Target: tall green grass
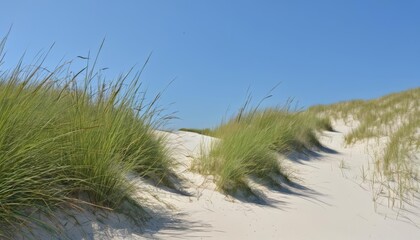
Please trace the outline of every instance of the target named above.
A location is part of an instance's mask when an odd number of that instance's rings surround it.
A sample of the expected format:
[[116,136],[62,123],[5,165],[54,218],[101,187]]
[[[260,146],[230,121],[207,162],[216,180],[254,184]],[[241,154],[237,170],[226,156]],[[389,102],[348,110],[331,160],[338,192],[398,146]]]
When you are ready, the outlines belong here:
[[208,153],[203,153],[201,157],[197,160],[195,167],[201,172],[205,174],[210,174],[215,176],[217,186],[220,190],[228,193],[232,193],[238,189],[249,189],[248,181],[249,177],[256,177],[272,181],[274,176],[279,176],[288,177],[287,171],[281,163],[279,159],[279,154],[284,154],[293,151],[299,151],[316,146],[321,146],[316,135],[316,131],[326,126],[313,115],[302,112],[292,112],[285,108],[269,108],[271,109],[260,110],[254,109],[247,112],[242,112],[227,122],[222,124],[211,132],[213,135],[221,139],[219,142],[215,142]]
[[12,238],[19,229],[36,225],[51,230],[52,234],[59,234],[59,230],[49,226],[34,215],[41,213],[46,216],[54,216],[59,209],[82,208],[86,205],[107,209],[120,210],[128,202],[141,209],[141,204],[133,200],[133,186],[127,178],[128,174],[135,173],[139,176],[151,179],[158,183],[170,184],[170,179],[172,162],[163,143],[164,139],[152,133],[159,122],[156,117],[155,99],[147,104],[140,92],[139,74],[128,82],[128,75],[122,76],[113,83],[107,84],[93,84],[93,68],[84,70],[75,75],[63,75],[61,66],[51,73],[44,72],[41,66],[24,68],[20,62],[16,68],[5,72],[0,77],[0,238]]

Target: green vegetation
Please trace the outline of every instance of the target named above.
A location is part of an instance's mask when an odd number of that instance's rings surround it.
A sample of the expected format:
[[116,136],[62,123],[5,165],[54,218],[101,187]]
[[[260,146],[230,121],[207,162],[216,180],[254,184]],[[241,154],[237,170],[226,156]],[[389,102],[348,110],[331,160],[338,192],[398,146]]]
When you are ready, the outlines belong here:
[[327,126],[328,120],[319,120],[314,115],[303,112],[291,112],[287,109],[272,108],[259,111],[255,109],[247,112],[242,112],[227,122],[221,125],[212,131],[211,135],[218,137],[221,141],[215,142],[207,154],[204,153],[197,161],[195,167],[201,173],[214,175],[219,189],[230,194],[237,189],[249,189],[247,182],[248,177],[257,177],[262,179],[271,180],[274,175],[282,176],[287,178],[287,169],[284,169],[279,160],[279,153],[287,153],[291,151],[298,151],[315,146],[321,146],[314,131],[324,128],[330,128],[331,126]]
[[[128,214],[131,219],[142,219],[146,213],[134,197],[134,187],[127,176],[133,174],[172,187],[171,179],[174,175],[171,169],[174,164],[166,149],[163,136],[153,132],[163,120],[156,119],[160,112],[155,106],[159,95],[149,103],[145,102],[145,95],[141,95],[140,72],[126,85],[129,74],[121,76],[113,83],[105,84],[93,71],[96,59],[92,67],[88,66],[77,74],[62,76],[64,65],[51,72],[45,72],[41,66],[24,68],[20,62],[16,68],[0,74],[0,238],[13,239],[16,232],[36,225],[59,236],[60,230],[41,220],[43,216],[50,218],[67,209],[82,209],[87,206],[108,210],[115,210]],[[278,184],[276,177],[289,178],[287,168],[282,164],[280,155],[321,146],[316,133],[321,130],[333,131],[331,119],[353,120],[359,124],[344,138],[347,145],[371,138],[387,139],[383,153],[376,161],[376,165],[392,184],[392,191],[402,197],[409,191],[418,189],[418,168],[412,160],[420,147],[420,88],[367,101],[359,100],[325,106],[315,106],[304,112],[291,111],[289,107],[245,110],[248,102],[236,116],[214,129],[179,129],[219,138],[221,141],[213,141],[210,151],[204,152],[194,163],[193,168],[201,173],[214,176],[219,190],[230,194],[239,189],[251,190],[248,179],[255,178]],[[4,40],[0,45],[0,53],[4,44]],[[98,83],[91,82],[98,77]],[[339,166],[345,168],[344,162]]]
[[[95,75],[90,68],[75,75],[62,77],[62,66],[51,73],[42,72],[41,67],[23,68],[21,62],[15,69],[0,76],[0,238],[13,238],[13,234],[23,227],[37,225],[48,230],[53,234],[58,234],[58,230],[41,221],[35,215],[54,216],[59,209],[80,209],[87,205],[104,209],[125,210],[120,208],[129,204],[130,208],[141,210],[141,206],[132,198],[133,187],[127,177],[128,173],[135,173],[139,176],[148,178],[160,183],[170,184],[168,177],[171,173],[171,161],[163,144],[164,138],[153,135],[153,129],[156,125],[154,104],[157,99],[148,104],[144,103],[144,96],[139,96],[139,75],[136,75],[129,86],[125,86],[127,75],[120,77],[113,85],[99,84],[96,90],[91,82]],[[77,79],[85,72],[84,80]],[[139,219],[145,216],[134,216]]]
[[387,186],[391,188],[392,195],[396,195],[403,199],[407,193],[418,190],[417,184],[418,180],[418,166],[414,165],[415,154],[419,151],[420,143],[420,87],[406,91],[392,94],[377,99],[364,101],[360,100],[340,103],[327,106],[315,106],[310,109],[311,112],[336,119],[343,119],[348,122],[354,120],[358,125],[350,133],[345,136],[345,142],[348,144],[353,144],[359,141],[373,139],[386,139],[386,143],[383,150],[383,154],[377,155],[376,164],[377,168],[385,175],[388,180]]

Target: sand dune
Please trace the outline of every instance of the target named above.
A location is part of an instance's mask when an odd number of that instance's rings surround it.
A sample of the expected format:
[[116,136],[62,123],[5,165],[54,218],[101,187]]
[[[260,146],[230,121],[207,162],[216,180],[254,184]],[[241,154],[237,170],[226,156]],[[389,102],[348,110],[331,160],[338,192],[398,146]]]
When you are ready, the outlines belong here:
[[[413,207],[409,209],[411,213],[396,207],[392,208],[388,207],[388,198],[381,198],[373,199],[376,195],[371,189],[372,182],[368,175],[364,180],[362,176],[362,169],[368,170],[371,159],[365,144],[359,144],[346,148],[343,143],[344,134],[350,129],[343,124],[339,123],[335,125],[336,132],[325,132],[321,138],[327,149],[305,154],[296,154],[288,158],[288,163],[296,172],[296,184],[286,185],[280,190],[272,190],[259,186],[266,199],[266,203],[253,199],[237,199],[225,196],[215,191],[210,177],[207,181],[201,176],[187,172],[183,173],[191,182],[189,190],[194,196],[182,196],[159,192],[163,198],[175,206],[175,212],[187,223],[195,223],[181,231],[169,229],[162,229],[153,236],[160,238],[177,236],[183,238],[189,237],[223,239],[408,239],[420,239],[420,209]],[[192,133],[179,132],[171,135],[170,139],[178,143],[173,145],[176,149],[181,149],[190,156],[196,154],[200,147],[200,141],[209,141],[209,138]],[[188,166],[190,158],[180,156],[179,160]],[[414,206],[420,206],[418,200]]]
[[344,146],[344,135],[351,129],[340,122],[336,122],[334,127],[338,132],[324,132],[320,137],[325,149],[299,154],[293,154],[282,160],[294,170],[294,182],[289,184],[283,183],[282,188],[267,188],[257,182],[252,182],[260,197],[240,195],[234,197],[224,195],[217,191],[211,176],[206,177],[190,171],[191,161],[202,150],[206,150],[215,139],[190,132],[160,133],[167,135],[170,151],[179,163],[177,170],[183,180],[182,185],[184,189],[180,192],[172,191],[145,184],[143,180],[137,179],[138,196],[147,200],[154,210],[154,217],[141,229],[121,215],[111,214],[101,221],[97,221],[97,214],[77,214],[78,219],[85,219],[77,224],[67,224],[67,235],[73,239],[141,239],[145,238],[172,239],[177,238],[208,239],[420,239],[420,203],[418,199],[412,201],[412,206],[406,204],[402,207],[390,206],[392,202],[388,197],[380,197],[380,187],[371,182],[372,171],[371,154],[365,144],[361,143],[351,146]]

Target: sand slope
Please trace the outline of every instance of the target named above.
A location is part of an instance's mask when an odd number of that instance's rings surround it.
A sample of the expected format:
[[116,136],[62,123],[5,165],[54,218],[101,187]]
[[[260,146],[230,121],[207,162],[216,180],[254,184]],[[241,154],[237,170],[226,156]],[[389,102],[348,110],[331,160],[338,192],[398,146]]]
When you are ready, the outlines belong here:
[[[200,175],[189,172],[184,168],[182,174],[189,180],[188,189],[193,195],[189,196],[176,195],[157,190],[159,195],[175,207],[174,214],[183,223],[180,230],[174,229],[161,229],[152,236],[158,238],[188,238],[239,239],[399,239],[420,239],[420,211],[416,206],[420,206],[419,201],[415,202],[415,206],[409,208],[410,212],[388,207],[388,198],[376,198],[376,192],[372,192],[369,169],[370,153],[366,149],[366,144],[359,144],[348,148],[343,145],[344,134],[351,129],[339,122],[335,127],[338,132],[325,132],[322,137],[322,143],[328,148],[321,151],[304,154],[295,154],[289,157],[288,164],[296,171],[294,175],[298,177],[295,184],[289,186],[285,185],[279,190],[260,187],[266,198],[266,203],[252,199],[246,199],[239,200],[214,191],[215,187],[210,176],[206,179]],[[202,142],[208,143],[212,139],[192,133],[177,132],[169,136],[171,146],[174,152],[178,153],[177,159],[188,167],[193,156],[199,152]]]
[[420,202],[416,200],[404,209],[388,207],[389,202],[387,198],[377,198],[379,187],[372,187],[371,175],[371,152],[366,150],[366,144],[359,144],[349,147],[343,145],[344,134],[351,129],[342,123],[336,123],[335,128],[338,132],[324,132],[320,140],[327,148],[317,151],[304,154],[291,154],[284,162],[294,170],[295,184],[283,184],[282,188],[269,189],[254,182],[263,199],[245,196],[234,198],[217,192],[211,176],[206,177],[190,171],[191,161],[202,150],[206,150],[215,139],[189,132],[159,133],[167,135],[170,151],[179,163],[176,171],[184,179],[182,183],[184,190],[180,192],[155,187],[137,178],[133,179],[138,187],[138,197],[147,199],[155,217],[148,222],[144,228],[139,228],[121,215],[111,214],[104,220],[98,221],[95,215],[84,214],[77,216],[79,224],[67,224],[67,235],[72,239],[172,239],[177,238],[208,239],[420,239]]

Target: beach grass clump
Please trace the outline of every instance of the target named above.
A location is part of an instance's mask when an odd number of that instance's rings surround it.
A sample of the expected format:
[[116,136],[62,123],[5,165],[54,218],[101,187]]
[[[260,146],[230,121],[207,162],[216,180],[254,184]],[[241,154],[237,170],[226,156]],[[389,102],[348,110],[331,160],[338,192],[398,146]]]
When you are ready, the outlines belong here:
[[60,163],[62,146],[55,143],[65,136],[60,134],[56,135],[54,133],[56,126],[52,123],[55,119],[50,115],[57,109],[53,108],[45,109],[45,114],[39,115],[40,109],[49,106],[48,102],[43,101],[43,96],[46,96],[46,89],[42,88],[25,89],[29,83],[22,82],[18,84],[13,78],[6,82],[2,81],[0,85],[0,210],[0,238],[12,238],[10,232],[16,232],[19,226],[32,223],[31,214],[35,209],[42,212],[47,212],[58,204],[63,203],[72,191],[69,187],[63,187],[71,177],[65,174],[70,166]]
[[[96,202],[106,203],[113,207],[120,204],[125,195],[115,191],[114,186],[120,189],[125,188],[128,192],[126,177],[129,172],[136,172],[139,176],[151,179],[158,183],[170,184],[168,178],[170,174],[171,163],[163,143],[163,137],[153,134],[153,125],[150,121],[153,116],[152,112],[140,112],[144,109],[143,102],[136,104],[135,94],[128,93],[120,99],[118,95],[124,82],[120,80],[107,92],[103,85],[91,100],[86,92],[71,91],[65,98],[69,97],[72,104],[64,118],[71,121],[66,132],[73,132],[66,140],[70,142],[74,154],[68,155],[71,165],[76,167],[74,174],[89,180],[86,187],[95,189],[92,193]],[[137,84],[135,79],[128,88],[135,89]]]
[[419,192],[419,166],[415,155],[420,149],[420,116],[410,116],[410,119],[398,129],[395,133],[391,135],[389,140],[386,145],[384,153],[377,159],[376,164],[378,168],[382,170],[387,178],[391,183],[386,186],[388,186],[389,194],[398,199],[402,203],[407,201],[413,193]]
[[403,200],[408,193],[419,191],[418,184],[418,174],[419,168],[415,159],[420,147],[420,88],[415,88],[406,91],[390,94],[377,99],[369,100],[358,100],[339,103],[327,106],[315,106],[309,109],[313,113],[330,116],[334,119],[343,119],[348,122],[352,121],[357,123],[356,127],[346,135],[344,140],[346,144],[354,144],[358,142],[378,139],[385,140],[383,151],[375,156],[375,162],[378,170],[386,177],[388,182],[385,184],[393,195]]
[[227,193],[231,193],[238,189],[250,189],[247,183],[248,177],[256,177],[269,180],[276,176],[288,177],[287,171],[281,163],[279,154],[285,154],[294,151],[299,151],[316,146],[320,146],[316,133],[318,123],[314,115],[308,115],[303,112],[291,112],[285,108],[272,108],[263,110],[253,110],[246,113],[239,114],[227,122],[214,129],[213,134],[221,141],[215,142],[208,153],[204,153],[198,160],[196,168],[202,173],[207,174],[214,175],[219,189]]
[[327,117],[316,116],[312,116],[313,120],[314,118],[313,124],[314,124],[316,129],[328,131],[334,131],[333,124],[332,126],[331,118]]
[[[146,104],[143,95],[139,96],[140,82],[137,74],[127,86],[127,76],[123,76],[113,83],[107,84],[93,84],[91,71],[86,70],[72,76],[61,76],[61,68],[45,73],[41,66],[24,68],[20,63],[14,70],[4,72],[0,77],[0,238],[12,238],[23,227],[30,227],[35,225],[48,230],[53,234],[59,234],[59,229],[50,226],[38,218],[39,214],[46,216],[54,216],[59,209],[80,209],[87,205],[109,210],[118,210],[127,202],[137,204],[141,210],[141,204],[133,200],[133,186],[127,176],[132,174],[151,179],[158,183],[170,184],[172,162],[163,143],[164,139],[153,132],[157,124],[156,119],[155,100]],[[86,72],[86,77],[79,79],[82,72]]]

